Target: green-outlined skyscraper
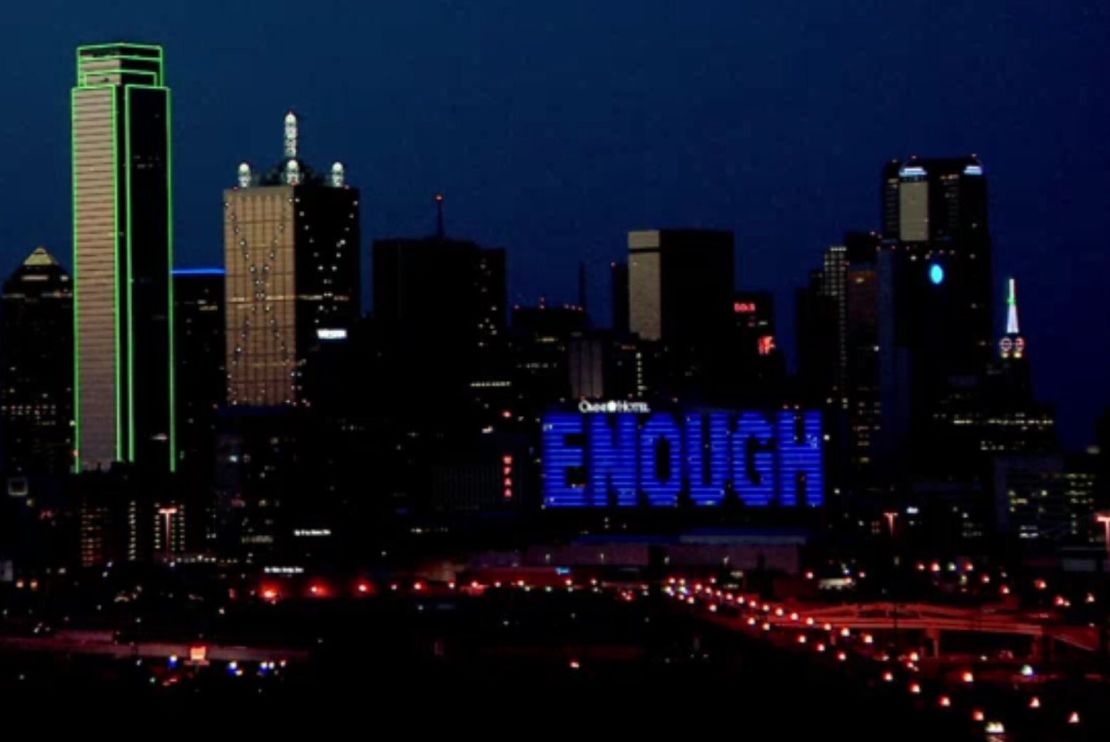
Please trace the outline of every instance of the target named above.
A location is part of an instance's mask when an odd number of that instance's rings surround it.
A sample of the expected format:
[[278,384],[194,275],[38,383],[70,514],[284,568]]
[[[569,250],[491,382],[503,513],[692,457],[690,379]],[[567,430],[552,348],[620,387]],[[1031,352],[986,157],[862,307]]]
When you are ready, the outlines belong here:
[[163,471],[175,468],[172,294],[172,235],[171,94],[165,84],[163,51],[160,46],[126,43],[86,45],[77,49],[77,84],[71,95],[72,128],[75,362],[75,471],[105,468],[117,461]]

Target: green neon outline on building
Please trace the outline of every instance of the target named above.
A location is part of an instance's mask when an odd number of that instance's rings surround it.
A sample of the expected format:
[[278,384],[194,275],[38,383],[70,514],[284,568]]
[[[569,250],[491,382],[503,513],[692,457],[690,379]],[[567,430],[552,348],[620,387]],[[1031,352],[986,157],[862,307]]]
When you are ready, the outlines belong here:
[[78,290],[78,210],[76,128],[76,100],[78,88],[72,88],[71,94],[71,176],[73,185],[72,192],[72,257],[73,337],[74,350],[73,369],[74,409],[73,467],[75,472],[80,473],[80,388],[78,372],[80,357],[79,311]]
[[168,348],[169,364],[169,425],[168,425],[170,468],[171,473],[176,472],[176,426],[175,313],[173,271],[175,258],[174,253],[173,226],[172,127],[172,93],[162,77],[161,83],[166,92],[166,156],[167,190],[167,248],[168,322],[169,344]]
[[[110,92],[112,124],[113,251],[113,280],[115,327],[114,347],[116,426],[116,460],[134,462],[136,434],[134,396],[135,380],[134,374],[133,247],[131,176],[131,90],[135,88],[163,91],[165,98],[166,136],[165,146],[166,166],[167,289],[168,377],[168,427],[169,471],[176,471],[176,391],[173,286],[172,101],[171,92],[164,81],[164,54],[162,46],[120,42],[81,46],[76,49],[78,86],[71,90],[71,146],[73,189],[74,398],[74,472],[82,471],[81,434],[80,329],[77,281],[79,268],[78,247],[80,242],[78,209],[77,128],[76,105],[80,91],[105,90]],[[127,339],[127,452],[124,451],[123,389],[124,385],[121,341],[123,334],[120,298],[120,272],[125,273]],[[99,63],[105,61],[132,61],[157,64],[157,70],[127,69],[85,70],[83,62]],[[124,184],[127,212],[125,254],[120,253],[119,180],[123,176]],[[158,53],[150,56],[123,53],[84,58],[82,52],[96,49],[150,50]],[[119,153],[121,97],[123,106],[125,168],[121,173]],[[118,75],[121,81],[89,84],[89,77],[95,75]],[[122,81],[127,76],[150,78],[151,84]]]

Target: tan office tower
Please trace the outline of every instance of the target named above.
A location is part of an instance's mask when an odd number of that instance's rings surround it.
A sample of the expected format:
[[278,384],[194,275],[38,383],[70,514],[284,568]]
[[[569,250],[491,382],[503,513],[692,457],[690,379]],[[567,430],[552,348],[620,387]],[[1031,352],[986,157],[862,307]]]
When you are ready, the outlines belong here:
[[347,340],[347,333],[360,314],[358,190],[346,185],[343,164],[335,162],[325,176],[317,175],[298,156],[298,120],[291,111],[286,114],[284,158],[269,174],[258,178],[246,162],[239,166],[238,187],[225,191],[226,335],[228,402],[231,406],[311,406],[313,394],[305,372],[311,356],[322,347]]
[[734,286],[734,237],[728,230],[635,230],[628,233],[628,313],[630,330],[643,340],[663,342],[674,348],[721,344],[733,322],[732,306]]
[[168,471],[175,467],[172,318],[172,239],[170,90],[165,86],[163,52],[159,46],[125,43],[81,46],[77,51],[77,84],[72,91],[73,200],[75,369],[74,373],[75,470],[102,469],[117,461]]

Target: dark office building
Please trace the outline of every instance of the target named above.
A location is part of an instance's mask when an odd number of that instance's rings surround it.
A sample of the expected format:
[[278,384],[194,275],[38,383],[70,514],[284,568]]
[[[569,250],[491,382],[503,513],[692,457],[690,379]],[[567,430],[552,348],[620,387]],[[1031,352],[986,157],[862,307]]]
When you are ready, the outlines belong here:
[[730,342],[734,350],[734,356],[732,360],[737,387],[737,402],[758,407],[776,406],[781,400],[786,373],[785,358],[779,345],[779,340],[776,330],[774,294],[766,291],[739,291],[734,294],[732,308],[734,321],[733,336]]
[[1100,510],[1110,510],[1110,408],[1105,408],[1096,422],[1095,429],[1096,448],[1098,452],[1093,466],[1095,482],[1095,507]]
[[176,357],[178,366],[178,428],[180,469],[195,472],[209,468],[213,457],[216,412],[226,399],[224,288],[224,269],[179,269],[174,271]]
[[304,408],[232,407],[222,413],[218,425],[216,452],[216,509],[215,540],[220,555],[251,564],[300,563],[316,559],[333,548],[338,525],[343,522],[339,483],[360,481],[358,496],[371,499],[377,494],[371,485],[356,478],[357,470],[365,471],[366,463],[338,448],[331,429]]
[[110,563],[148,563],[152,561],[173,561],[187,552],[186,522],[187,508],[173,479],[138,476],[136,470],[124,467],[108,471],[90,472],[74,482],[73,496],[77,510],[79,554],[76,561],[83,567],[101,566]]
[[725,337],[732,322],[732,303],[734,287],[734,240],[731,232],[711,230],[647,230],[629,232],[629,310],[630,330],[645,340],[658,340],[676,348],[709,344]]
[[895,460],[912,451],[941,450],[929,445],[947,440],[948,426],[936,414],[940,406],[962,405],[961,398],[972,399],[993,356],[991,241],[988,225],[987,185],[982,164],[974,157],[941,159],[912,159],[885,165],[882,175],[882,246],[879,263],[880,307],[880,361],[883,453]]
[[[514,307],[512,312],[511,351],[513,371],[513,386],[520,406],[538,414],[569,399],[572,391],[571,356],[572,342],[582,339],[588,328],[588,319],[585,311],[579,306],[549,306],[542,304],[534,307]],[[576,364],[575,370],[580,376],[585,370]],[[590,353],[578,343],[576,349],[584,353]],[[576,360],[589,362],[589,358],[580,356]]]
[[1080,457],[1064,457],[1058,454],[1009,454],[994,459],[993,479],[996,510],[996,528],[998,533],[1021,542],[1049,542],[1085,545],[1095,543],[1100,534],[1094,519],[1095,507],[1094,476],[1089,462]]
[[823,270],[812,270],[809,275],[808,285],[796,291],[796,316],[798,359],[798,373],[803,397],[807,404],[825,406],[834,405],[839,353],[837,331],[837,302],[825,292]]
[[316,172],[299,157],[298,118],[290,111],[284,118],[284,158],[269,172],[258,176],[246,162],[239,166],[237,187],[225,191],[226,338],[227,398],[230,405],[261,406],[312,406],[324,385],[313,371],[313,356],[330,353],[334,344],[342,344],[361,315],[359,192],[347,184],[344,166],[336,161],[325,175]]
[[665,374],[665,386],[672,393],[687,395],[698,394],[710,398],[719,397],[733,387],[731,350],[727,341],[733,332],[734,240],[732,232],[712,230],[647,230],[629,232],[629,329],[643,341],[659,343],[666,348],[671,367]]
[[810,285],[798,292],[797,317],[800,377],[806,402],[823,407],[830,438],[829,446],[831,473],[839,485],[862,484],[869,476],[875,457],[875,438],[880,430],[879,349],[879,278],[877,264],[880,240],[876,233],[848,232],[842,244],[828,248],[823,257],[822,268],[811,273]]
[[[502,383],[504,375],[497,367],[503,360],[506,343],[505,314],[506,288],[505,250],[483,248],[473,242],[437,236],[423,239],[377,239],[373,245],[373,287],[374,317],[394,370],[391,393],[403,390],[445,403],[452,399],[458,404],[469,398],[471,384]],[[433,377],[438,383],[423,383]]]
[[839,340],[844,346],[843,376],[845,389],[847,438],[846,449],[851,476],[858,482],[867,482],[874,467],[876,439],[881,432],[879,322],[879,305],[880,291],[878,265],[879,236],[874,233],[855,232],[845,235],[846,266],[843,334]]
[[775,321],[774,298],[772,292],[762,291],[739,291],[734,294],[733,303],[733,311],[738,341],[744,354],[754,356],[765,356],[778,347],[775,338]]
[[[989,366],[981,384],[972,388],[973,394],[959,395],[949,394],[942,400],[939,417],[947,423],[953,439],[968,438],[962,445],[973,450],[1001,454],[1047,454],[1057,449],[1055,412],[1051,406],[1037,401],[1032,388],[1029,347],[1019,327],[1015,279],[1007,281],[1006,313],[1007,317],[1006,330],[997,344],[998,354]],[[950,411],[953,416],[951,420],[944,416]]]
[[72,91],[74,242],[75,406],[76,470],[103,469],[118,461],[136,464],[151,470],[172,470],[176,463],[171,263],[172,245],[170,89],[166,87],[162,47],[141,44],[115,43],[79,47],[76,86]]
[[72,468],[73,301],[71,277],[45,248],[37,247],[4,283],[0,311],[0,445],[4,474],[9,478],[62,475]]
[[624,261],[615,261],[610,264],[610,277],[611,307],[612,317],[611,322],[613,332],[619,335],[628,333],[630,329],[629,310],[629,272],[628,263]]

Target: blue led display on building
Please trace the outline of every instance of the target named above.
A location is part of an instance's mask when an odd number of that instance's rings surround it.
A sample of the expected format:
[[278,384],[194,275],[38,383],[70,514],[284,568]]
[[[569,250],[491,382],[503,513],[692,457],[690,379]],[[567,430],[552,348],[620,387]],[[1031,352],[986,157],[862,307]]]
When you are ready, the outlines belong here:
[[824,496],[821,417],[819,412],[782,411],[774,415],[748,411],[734,413],[717,411],[682,415],[660,412],[640,416],[634,413],[586,414],[575,412],[552,412],[542,421],[544,500],[546,507],[585,507],[632,506],[673,507],[686,502],[699,507],[715,507],[734,497],[748,507],[789,506],[821,506]]

